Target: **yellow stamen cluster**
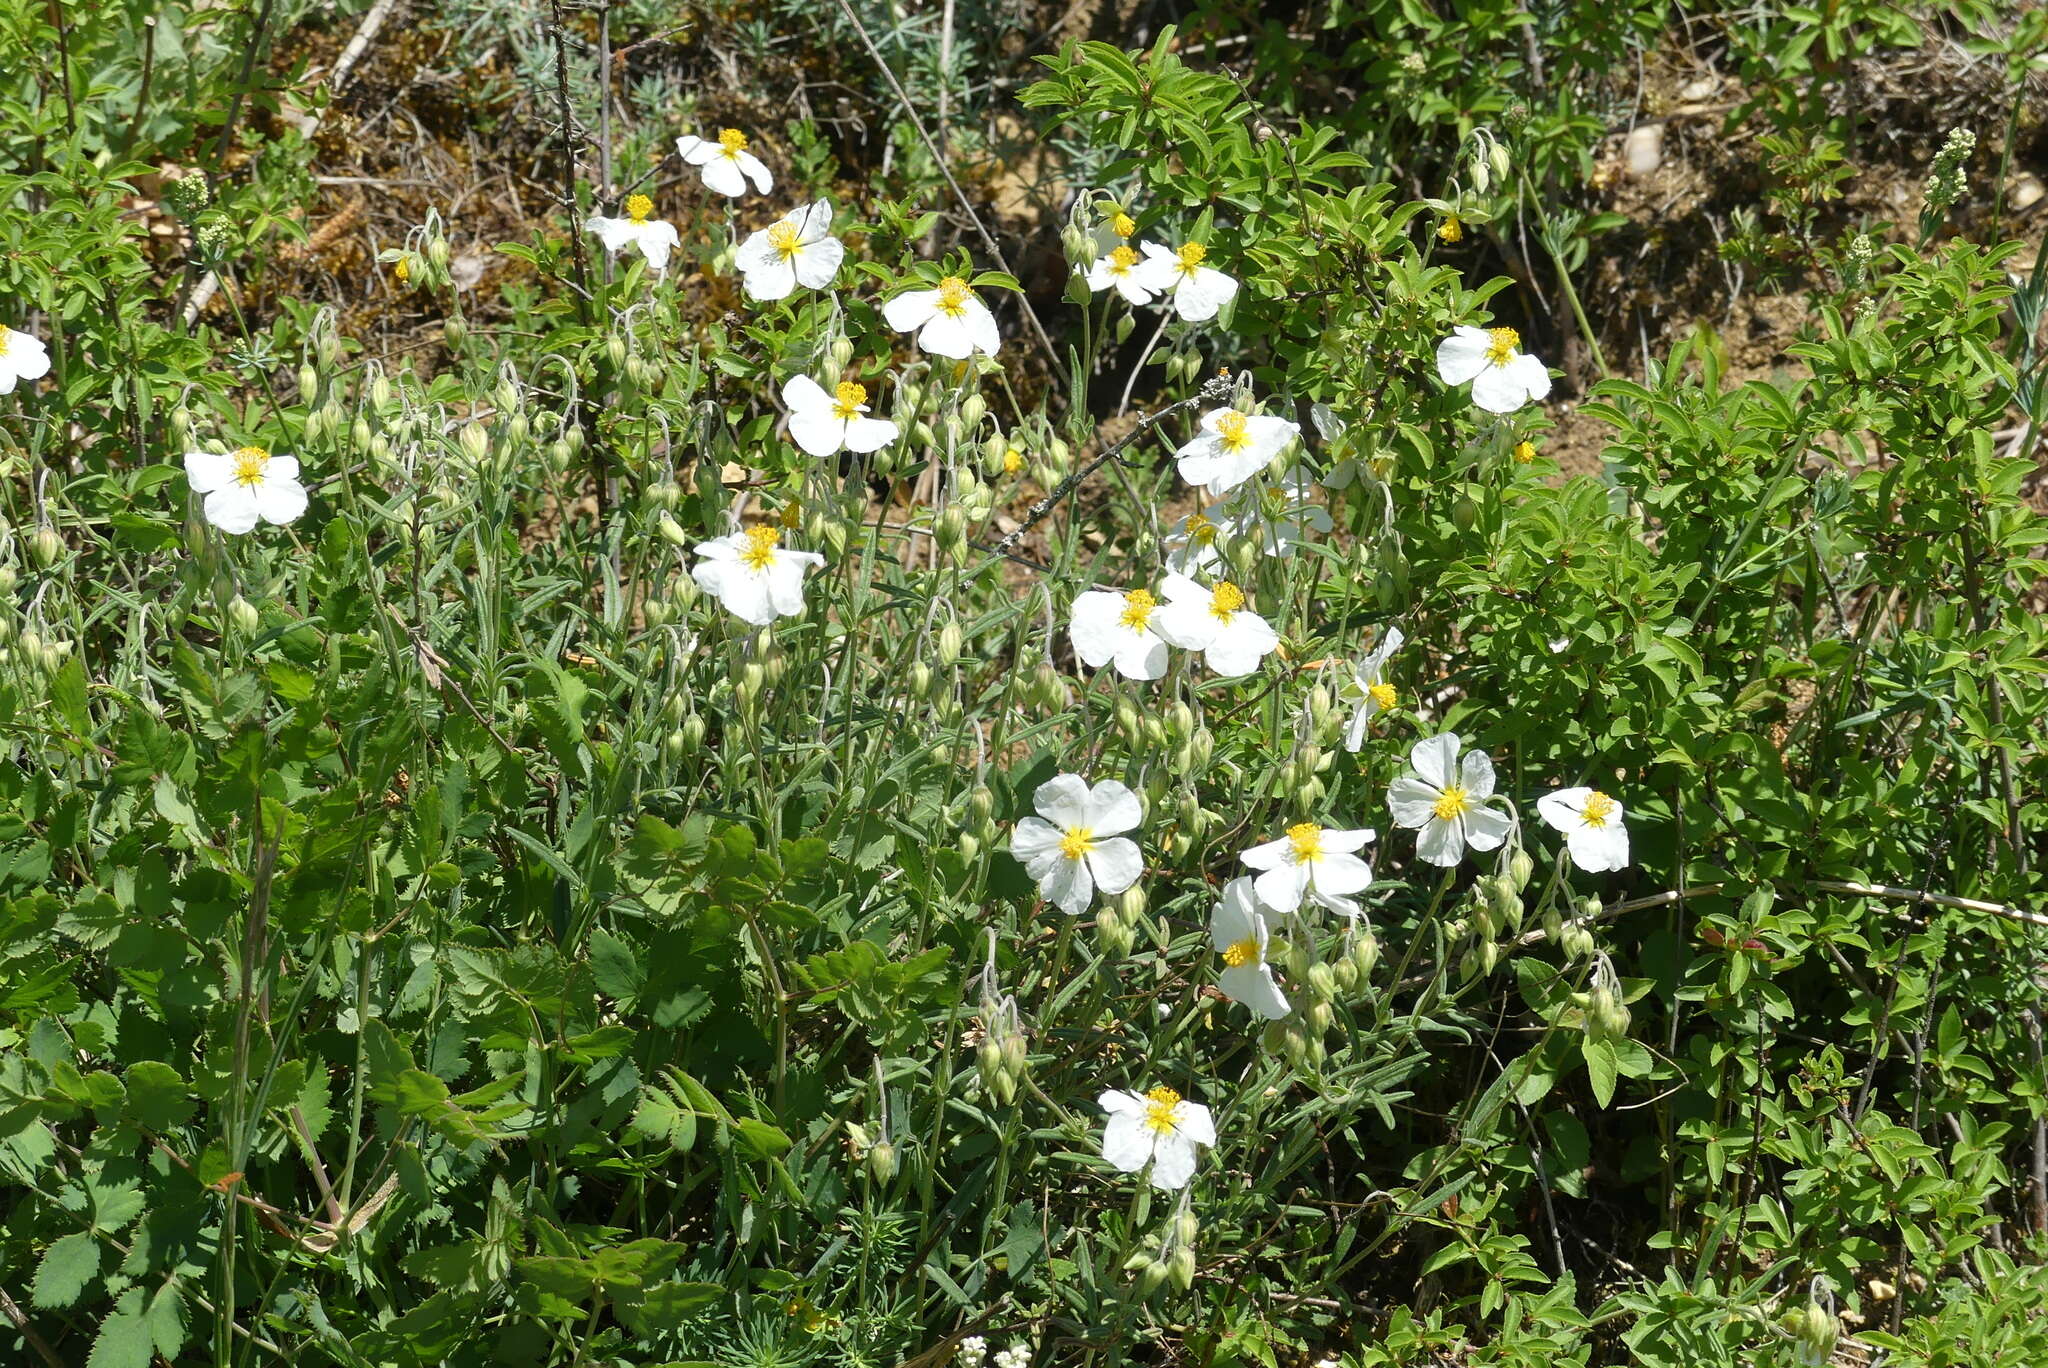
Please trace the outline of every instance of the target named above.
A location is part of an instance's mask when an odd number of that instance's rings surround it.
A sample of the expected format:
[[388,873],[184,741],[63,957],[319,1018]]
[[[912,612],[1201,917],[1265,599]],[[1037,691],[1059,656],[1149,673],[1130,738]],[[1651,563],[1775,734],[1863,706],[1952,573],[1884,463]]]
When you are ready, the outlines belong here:
[[1186,522],[1187,537],[1193,542],[1204,546],[1213,545],[1218,535],[1218,528],[1215,522],[1199,511],[1189,513]]
[[1611,797],[1597,790],[1590,792],[1583,806],[1581,815],[1585,826],[1604,830],[1618,805]]
[[1138,263],[1139,255],[1127,245],[1119,245],[1109,255],[1111,273],[1120,275],[1126,273]]
[[767,232],[769,242],[782,260],[789,260],[797,254],[801,245],[797,228],[786,222],[778,222],[770,227]]
[[8,354],[10,343],[10,331],[4,327],[0,327],[0,357]]
[[1230,945],[1222,951],[1222,958],[1226,967],[1237,968],[1256,963],[1259,957],[1259,949],[1256,939],[1248,937]]
[[1289,826],[1286,835],[1292,846],[1296,861],[1300,863],[1311,863],[1321,858],[1323,853],[1321,838],[1323,829],[1318,823],[1304,822]]
[[1004,474],[1013,476],[1020,473],[1024,467],[1024,454],[1020,447],[1012,445],[1005,448],[1002,463],[1002,467]]
[[772,525],[762,524],[748,529],[746,536],[746,544],[740,553],[739,560],[749,569],[757,572],[764,571],[774,563],[781,530]]
[[1440,241],[1446,244],[1455,244],[1461,241],[1464,235],[1464,228],[1460,219],[1455,214],[1445,218],[1438,228],[1437,235]]
[[1201,243],[1186,243],[1179,249],[1177,255],[1181,272],[1191,276],[1206,258],[1207,248]]
[[1443,790],[1431,809],[1437,820],[1450,821],[1465,813],[1470,807],[1467,790],[1463,786],[1451,785]]
[[653,202],[649,196],[642,194],[635,194],[628,197],[624,205],[626,213],[630,221],[635,224],[644,224],[653,211]]
[[1396,706],[1398,695],[1393,686],[1382,680],[1368,687],[1367,692],[1381,710],[1391,710]]
[[1177,1130],[1177,1112],[1182,1100],[1180,1095],[1173,1089],[1161,1086],[1149,1090],[1145,1095],[1149,1102],[1145,1117],[1145,1125],[1156,1133],[1167,1134]]
[[1230,582],[1224,580],[1213,587],[1210,609],[1212,615],[1227,624],[1235,614],[1244,607],[1246,597],[1242,589]]
[[410,262],[408,257],[399,257],[394,264],[394,275],[401,284],[409,283],[411,276]]
[[966,304],[971,296],[967,285],[961,277],[949,276],[942,279],[938,288],[937,309],[950,317],[958,318],[966,313]]
[[1130,590],[1124,595],[1125,605],[1119,619],[1121,625],[1135,631],[1143,631],[1148,627],[1150,617],[1157,607],[1157,599],[1150,591],[1143,589]]
[[1525,464],[1533,461],[1537,453],[1537,449],[1533,443],[1524,439],[1516,444],[1512,452],[1513,458],[1516,462]]
[[723,155],[731,160],[747,149],[749,141],[746,135],[736,129],[727,128],[721,131],[717,138]]
[[1486,354],[1487,361],[1494,366],[1505,366],[1513,359],[1519,345],[1518,331],[1510,327],[1498,327],[1489,330],[1490,341]]
[[262,484],[270,457],[268,452],[261,447],[246,446],[236,450],[233,454],[235,482],[246,487]]
[[1069,860],[1079,860],[1093,849],[1095,844],[1092,828],[1077,828],[1069,828],[1062,837],[1059,848],[1063,857]]
[[833,410],[834,416],[843,420],[850,420],[865,403],[866,391],[863,385],[855,382],[842,381],[836,386]]
[[1220,444],[1224,451],[1235,454],[1249,445],[1248,420],[1245,414],[1233,409],[1225,412],[1217,421],[1217,431]]
[[1119,238],[1128,239],[1135,233],[1137,226],[1133,218],[1126,213],[1119,212],[1112,219],[1110,225],[1114,234]]

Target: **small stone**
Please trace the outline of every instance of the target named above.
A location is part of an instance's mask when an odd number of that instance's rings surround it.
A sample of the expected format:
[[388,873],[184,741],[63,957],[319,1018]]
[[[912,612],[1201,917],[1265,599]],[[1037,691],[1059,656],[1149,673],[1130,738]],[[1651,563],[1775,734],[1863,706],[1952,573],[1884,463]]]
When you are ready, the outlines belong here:
[[1644,176],[1653,173],[1661,166],[1664,135],[1664,125],[1660,123],[1647,123],[1637,127],[1628,134],[1624,146],[1624,159],[1629,175]]
[[1683,86],[1679,92],[1680,100],[1694,102],[1704,100],[1714,95],[1719,88],[1719,78],[1710,75],[1697,78]]
[[2040,179],[2030,173],[2024,173],[2018,177],[2010,196],[2012,210],[2022,212],[2028,210],[2048,194],[2048,187],[2045,187]]

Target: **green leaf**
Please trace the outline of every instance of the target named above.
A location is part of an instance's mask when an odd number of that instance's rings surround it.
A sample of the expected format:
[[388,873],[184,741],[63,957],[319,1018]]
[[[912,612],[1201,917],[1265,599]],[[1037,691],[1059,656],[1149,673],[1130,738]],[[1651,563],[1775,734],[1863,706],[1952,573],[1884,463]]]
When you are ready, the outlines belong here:
[[196,1109],[196,1104],[183,1078],[170,1066],[159,1061],[143,1060],[130,1065],[123,1075],[127,1091],[124,1108],[124,1117],[142,1129],[155,1132],[172,1130],[190,1121]]
[[156,1351],[150,1321],[144,1313],[141,1288],[131,1288],[122,1294],[113,1312],[102,1322],[88,1358],[86,1368],[148,1368]]
[[99,1272],[101,1255],[97,1241],[89,1233],[79,1232],[61,1237],[50,1246],[37,1269],[31,1289],[32,1304],[39,1308],[61,1308],[73,1305],[86,1286]]
[[1586,1038],[1581,1041],[1581,1051],[1586,1063],[1595,1098],[1599,1106],[1604,1109],[1611,1104],[1620,1070],[1617,1056],[1611,1042]]

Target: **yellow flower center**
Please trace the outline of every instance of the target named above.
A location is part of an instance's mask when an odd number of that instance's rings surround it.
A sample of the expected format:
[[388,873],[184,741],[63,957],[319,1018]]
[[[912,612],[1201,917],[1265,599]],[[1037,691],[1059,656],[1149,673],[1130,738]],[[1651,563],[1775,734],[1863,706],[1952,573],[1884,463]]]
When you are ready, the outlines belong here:
[[1292,846],[1297,863],[1313,863],[1323,856],[1321,837],[1323,829],[1318,823],[1304,822],[1289,826],[1286,835]]
[[1595,789],[1588,796],[1582,808],[1581,817],[1587,827],[1604,829],[1618,805],[1611,797]]
[[1018,447],[1013,445],[1006,448],[1003,456],[1002,465],[1003,472],[1007,475],[1016,475],[1022,471],[1024,464],[1024,452]]
[[800,249],[799,234],[797,228],[786,222],[778,222],[770,227],[767,231],[769,242],[780,258],[786,261],[794,257]]
[[1226,967],[1237,968],[1257,963],[1259,956],[1259,949],[1256,939],[1248,937],[1226,947],[1222,952],[1222,958]]
[[1246,448],[1249,444],[1247,415],[1233,409],[1225,412],[1218,420],[1217,427],[1219,442],[1224,451],[1234,454]]
[[746,534],[746,544],[740,553],[740,560],[747,568],[756,572],[765,571],[774,563],[781,530],[772,525],[762,524],[749,528]]
[[394,264],[394,273],[398,281],[402,284],[410,282],[411,270],[409,260],[402,256]]
[[1059,848],[1061,855],[1068,860],[1079,860],[1093,849],[1095,845],[1092,828],[1077,827],[1068,829],[1062,837]]
[[625,201],[625,208],[628,218],[635,224],[645,223],[653,210],[653,202],[649,196],[642,194],[634,194]]
[[0,325],[0,357],[8,353],[10,345],[10,330]]
[[1110,268],[1112,274],[1119,275],[1125,274],[1139,262],[1139,255],[1127,245],[1120,245],[1109,254]]
[[1161,1086],[1149,1090],[1145,1095],[1148,1101],[1144,1124],[1158,1134],[1168,1134],[1177,1130],[1177,1113],[1182,1100],[1180,1095],[1173,1089]]
[[835,417],[844,420],[853,418],[858,410],[865,403],[866,390],[861,384],[853,382],[841,382],[836,386],[833,412]]
[[1224,580],[1213,587],[1210,609],[1213,616],[1227,625],[1234,615],[1244,607],[1246,597],[1241,588]]
[[938,288],[937,309],[950,317],[957,318],[965,314],[970,293],[965,281],[958,277],[950,276],[942,279]]
[[1528,463],[1533,461],[1537,453],[1536,448],[1532,442],[1524,440],[1515,445],[1512,454],[1515,461],[1519,463]]
[[1512,360],[1519,345],[1519,336],[1516,330],[1510,327],[1497,327],[1489,330],[1490,341],[1486,354],[1487,361],[1494,366],[1505,366]]
[[1119,618],[1120,624],[1134,631],[1143,631],[1147,629],[1150,617],[1157,606],[1157,600],[1149,590],[1137,589],[1124,593],[1125,606]]
[[1113,218],[1110,225],[1114,234],[1120,238],[1128,239],[1136,232],[1136,222],[1126,213],[1119,212]]
[[1206,258],[1207,248],[1201,243],[1189,243],[1182,246],[1177,253],[1179,269],[1183,275],[1192,276]]
[[1189,513],[1186,523],[1186,532],[1189,539],[1193,542],[1204,546],[1213,545],[1218,534],[1217,524],[1199,511]]
[[1436,819],[1450,821],[1466,812],[1470,806],[1467,790],[1462,786],[1454,784],[1444,789],[1434,804],[1432,810]]
[[1367,692],[1381,710],[1392,710],[1396,705],[1398,696],[1393,686],[1382,681],[1369,686]]
[[245,446],[233,452],[234,479],[237,484],[247,487],[253,487],[263,483],[270,455],[261,447]]
[[1436,233],[1440,241],[1447,244],[1455,244],[1462,240],[1464,233],[1462,221],[1454,215],[1446,218],[1440,225]]
[[748,137],[738,130],[729,128],[721,131],[718,138],[722,154],[729,159],[734,159],[746,150],[749,144]]

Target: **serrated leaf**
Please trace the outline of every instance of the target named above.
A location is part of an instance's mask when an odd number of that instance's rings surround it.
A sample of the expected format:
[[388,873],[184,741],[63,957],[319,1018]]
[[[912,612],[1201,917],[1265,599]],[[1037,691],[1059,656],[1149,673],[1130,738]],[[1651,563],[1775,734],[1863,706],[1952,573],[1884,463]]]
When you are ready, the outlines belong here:
[[100,1266],[100,1250],[97,1241],[88,1233],[78,1232],[61,1237],[49,1247],[37,1269],[31,1289],[32,1304],[39,1308],[54,1309],[73,1305],[88,1284],[97,1276]]
[[171,1130],[190,1121],[196,1109],[196,1104],[185,1081],[173,1067],[159,1061],[143,1060],[130,1065],[123,1075],[127,1090],[123,1113],[129,1121],[146,1130],[160,1132]]
[[141,1288],[132,1288],[122,1294],[115,1308],[101,1324],[86,1363],[86,1368],[149,1368],[155,1349],[151,1328],[144,1311]]

